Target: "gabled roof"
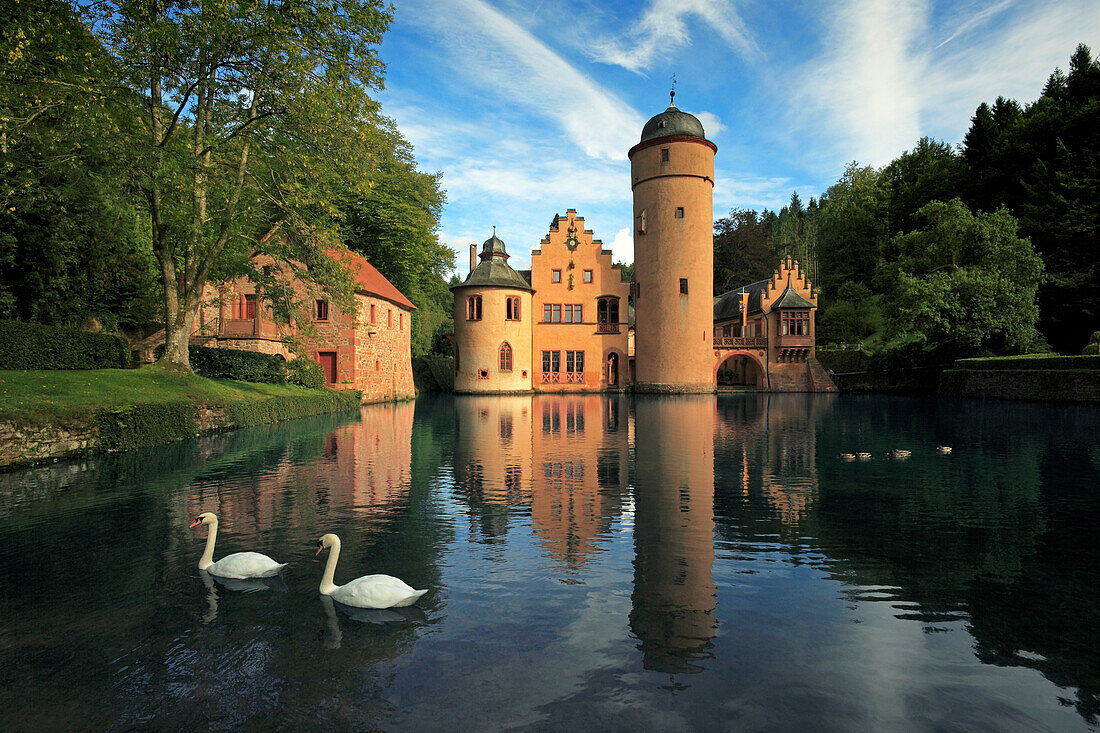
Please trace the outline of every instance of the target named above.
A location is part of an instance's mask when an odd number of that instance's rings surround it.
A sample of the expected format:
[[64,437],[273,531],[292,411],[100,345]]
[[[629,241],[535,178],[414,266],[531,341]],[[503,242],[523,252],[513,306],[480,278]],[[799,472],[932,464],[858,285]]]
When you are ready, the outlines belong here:
[[372,265],[362,256],[349,250],[345,253],[329,250],[327,254],[346,263],[354,278],[357,290],[382,298],[408,310],[413,310],[417,308],[391,283]]
[[816,308],[813,304],[807,300],[796,291],[788,284],[787,288],[777,301],[771,306],[772,310],[779,309],[803,309]]

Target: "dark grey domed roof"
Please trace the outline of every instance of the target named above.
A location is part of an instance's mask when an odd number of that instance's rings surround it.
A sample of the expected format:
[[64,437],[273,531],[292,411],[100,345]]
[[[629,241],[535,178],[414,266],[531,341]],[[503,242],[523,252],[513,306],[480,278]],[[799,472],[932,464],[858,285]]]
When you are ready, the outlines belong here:
[[504,242],[496,236],[494,226],[494,234],[483,243],[479,263],[461,284],[452,286],[452,290],[457,288],[470,286],[491,287],[498,287],[523,290],[533,292],[528,281],[507,264],[508,255],[506,251]]
[[494,227],[494,234],[487,240],[483,243],[482,248],[481,257],[483,260],[487,257],[494,255],[499,255],[507,258],[508,256],[506,252],[504,242],[496,236]]
[[644,125],[641,135],[640,142],[662,137],[677,136],[687,136],[705,138],[705,133],[702,125],[696,117],[677,108],[673,103],[665,111],[653,117]]

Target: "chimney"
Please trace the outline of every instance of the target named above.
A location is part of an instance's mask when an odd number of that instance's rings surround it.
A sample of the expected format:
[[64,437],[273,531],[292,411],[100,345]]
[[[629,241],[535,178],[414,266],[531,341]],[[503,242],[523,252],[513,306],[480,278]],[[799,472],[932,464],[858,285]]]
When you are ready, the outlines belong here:
[[470,244],[470,273],[474,270],[476,266],[476,244]]

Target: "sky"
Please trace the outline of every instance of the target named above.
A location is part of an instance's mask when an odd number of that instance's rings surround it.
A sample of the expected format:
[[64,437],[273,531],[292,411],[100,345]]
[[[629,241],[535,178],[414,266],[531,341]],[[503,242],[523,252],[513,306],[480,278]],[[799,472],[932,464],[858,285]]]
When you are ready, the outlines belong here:
[[912,0],[637,0],[393,0],[395,19],[379,50],[387,66],[382,106],[412,144],[421,170],[440,173],[448,201],[442,215],[440,239],[457,251],[457,274],[467,275],[469,243],[481,244],[496,228],[516,269],[525,269],[554,217],[573,207],[618,261],[633,262],[628,150],[638,142],[644,121],[666,109],[674,75],[677,107],[698,117],[717,149],[714,206],[716,219],[735,209],[780,209],[796,190],[804,203],[834,184],[849,162],[881,167],[926,136],[953,144],[961,143],[977,105],[1004,96],[1025,103],[1036,100],[1054,67],[1065,69],[1078,42],[1100,53],[1100,3],[1095,0],[983,0],[947,2]]

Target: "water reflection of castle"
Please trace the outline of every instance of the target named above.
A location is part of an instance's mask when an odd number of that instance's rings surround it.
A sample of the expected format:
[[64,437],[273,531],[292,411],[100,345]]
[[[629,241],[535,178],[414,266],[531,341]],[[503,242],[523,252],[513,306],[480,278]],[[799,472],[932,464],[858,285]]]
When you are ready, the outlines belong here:
[[[468,504],[472,534],[487,542],[500,541],[514,513],[529,510],[533,534],[557,566],[568,573],[579,573],[592,562],[616,518],[632,515],[635,558],[630,629],[638,639],[645,668],[672,673],[700,671],[717,629],[714,560],[716,450],[721,451],[720,465],[744,465],[738,490],[760,492],[782,521],[796,524],[816,492],[814,426],[831,401],[784,400],[765,395],[720,400],[711,395],[667,397],[578,394],[574,395],[472,395],[456,397],[457,436],[455,462],[459,495]],[[632,477],[629,459],[631,445],[636,459]]]

